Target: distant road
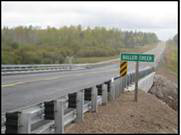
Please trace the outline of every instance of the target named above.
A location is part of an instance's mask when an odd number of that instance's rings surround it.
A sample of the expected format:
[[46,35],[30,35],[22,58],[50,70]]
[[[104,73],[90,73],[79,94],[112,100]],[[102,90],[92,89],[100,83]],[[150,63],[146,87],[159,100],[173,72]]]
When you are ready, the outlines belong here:
[[[23,107],[38,103],[45,100],[53,98],[60,97],[68,92],[71,92],[88,87],[90,87],[94,84],[98,84],[111,79],[109,78],[115,77],[119,75],[119,63],[113,63],[111,64],[106,66],[89,69],[82,70],[78,71],[54,72],[43,73],[29,74],[16,75],[6,76],[2,76],[1,89],[2,87],[2,113]],[[165,46],[162,42],[162,44],[160,44],[155,48],[145,53],[154,54],[155,54],[157,62],[160,58],[160,54],[164,51]],[[135,63],[133,62],[128,62],[128,71],[135,70]],[[140,63],[140,69],[145,67],[148,66],[153,66],[154,63]]]

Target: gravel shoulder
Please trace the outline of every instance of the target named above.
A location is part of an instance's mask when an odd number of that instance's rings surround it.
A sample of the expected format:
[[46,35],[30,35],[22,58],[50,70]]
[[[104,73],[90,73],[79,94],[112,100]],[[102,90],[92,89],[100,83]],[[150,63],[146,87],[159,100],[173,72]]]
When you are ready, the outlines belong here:
[[75,123],[71,124],[66,127],[65,128],[65,133],[177,133],[177,112],[169,107],[169,106],[151,94],[143,92],[144,91],[139,90],[138,95],[138,101],[137,103],[133,101],[134,97],[134,92],[125,92],[119,97],[114,101],[110,102],[108,102],[108,104],[103,106],[99,106],[97,111],[96,113],[88,112],[84,114],[84,119],[83,121],[79,123]]

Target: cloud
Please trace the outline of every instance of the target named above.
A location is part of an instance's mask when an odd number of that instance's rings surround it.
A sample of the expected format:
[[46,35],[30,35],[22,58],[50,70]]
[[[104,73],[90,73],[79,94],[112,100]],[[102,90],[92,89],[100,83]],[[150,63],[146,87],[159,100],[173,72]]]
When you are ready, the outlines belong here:
[[155,29],[153,30],[160,29],[177,29],[178,14],[177,11],[178,5],[177,7],[177,2],[2,2],[2,26],[7,26],[12,27],[20,25],[31,25],[35,26],[38,25],[42,27],[46,27],[48,25],[56,27],[61,27],[65,25],[76,25],[80,24],[84,26],[100,26],[113,27],[117,27],[125,29]]

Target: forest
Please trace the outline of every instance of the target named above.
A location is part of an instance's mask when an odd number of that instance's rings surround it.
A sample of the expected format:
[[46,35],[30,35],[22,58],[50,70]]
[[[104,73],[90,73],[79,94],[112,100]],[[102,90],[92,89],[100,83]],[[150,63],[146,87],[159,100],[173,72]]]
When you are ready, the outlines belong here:
[[137,32],[129,31],[122,31],[118,29],[114,28],[107,29],[104,27],[99,27],[89,28],[91,27],[84,28],[80,25],[75,26],[66,26],[59,28],[52,27],[48,26],[47,28],[43,29],[39,27],[27,26],[20,26],[12,28],[4,27],[1,30],[1,36],[2,64],[58,64],[65,63],[65,59],[67,56],[80,57],[91,57],[95,56],[98,57],[109,56],[113,56],[119,54],[122,48],[135,48],[139,46],[150,45],[159,42],[158,36],[154,33]]
[[165,42],[169,45],[176,45],[174,46],[178,47],[178,34],[176,34],[173,36],[174,37],[166,41],[168,42]]

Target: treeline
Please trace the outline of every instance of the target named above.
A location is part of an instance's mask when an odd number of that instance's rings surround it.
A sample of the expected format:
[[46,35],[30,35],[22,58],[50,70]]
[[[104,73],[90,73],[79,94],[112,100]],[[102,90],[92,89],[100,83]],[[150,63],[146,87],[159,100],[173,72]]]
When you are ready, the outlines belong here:
[[147,44],[151,44],[155,43],[159,41],[155,33],[151,33],[135,32],[130,31],[130,32],[126,31],[124,32],[120,30],[113,28],[109,30],[103,27],[86,28],[86,29],[82,28],[80,24],[77,26],[64,27],[60,28],[48,27],[45,29],[41,29],[37,27],[31,27],[33,26],[25,27],[20,26],[13,28],[4,27],[1,31],[2,37],[2,63],[5,64],[47,64],[64,63],[66,56],[82,57],[103,56],[112,56],[120,53],[121,48],[135,48],[138,46],[142,46]]
[[167,40],[167,44],[170,45],[174,45],[178,46],[178,34],[174,35],[175,36],[171,39]]

